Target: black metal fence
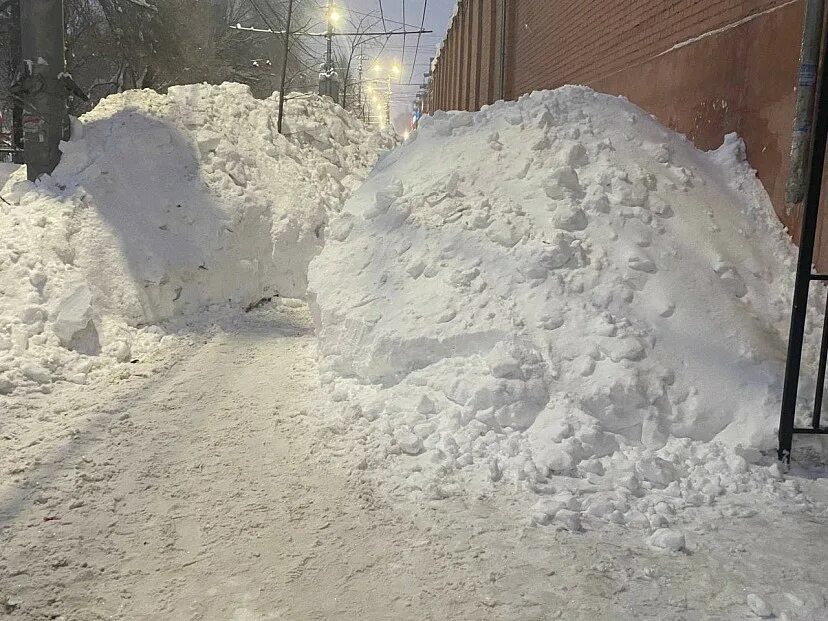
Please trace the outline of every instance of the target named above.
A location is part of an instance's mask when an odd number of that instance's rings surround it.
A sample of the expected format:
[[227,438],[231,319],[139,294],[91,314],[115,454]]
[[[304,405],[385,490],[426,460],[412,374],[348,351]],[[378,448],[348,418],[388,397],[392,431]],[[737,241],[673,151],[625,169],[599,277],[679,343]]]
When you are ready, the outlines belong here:
[[[811,139],[808,162],[799,251],[791,319],[780,420],[778,456],[781,461],[790,461],[793,438],[795,434],[828,434],[828,428],[821,427],[821,413],[828,355],[828,313],[825,318],[816,381],[816,391],[810,424],[800,427],[796,427],[796,410],[807,315],[807,309],[811,283],[828,281],[828,274],[813,273],[814,248],[817,229],[828,137],[828,44],[824,44],[820,52],[819,75],[817,83],[817,100],[814,108]],[[816,67],[803,67],[803,75],[812,70],[812,77],[817,75]]]
[[14,163],[16,158],[17,153],[22,155],[22,152],[12,148],[0,147],[0,163]]

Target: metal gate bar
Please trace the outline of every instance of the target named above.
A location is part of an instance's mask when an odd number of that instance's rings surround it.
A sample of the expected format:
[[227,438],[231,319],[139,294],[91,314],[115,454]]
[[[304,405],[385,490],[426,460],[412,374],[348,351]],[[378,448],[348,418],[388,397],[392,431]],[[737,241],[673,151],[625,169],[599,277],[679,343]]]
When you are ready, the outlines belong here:
[[810,285],[812,281],[828,281],[828,274],[813,274],[812,269],[815,242],[828,137],[828,60],[826,53],[827,48],[824,44],[820,53],[821,64],[817,84],[817,101],[814,111],[813,131],[811,141],[796,275],[780,418],[778,456],[781,461],[790,461],[793,438],[794,434],[828,434],[828,429],[820,428],[820,411],[826,371],[826,357],[828,353],[827,333],[823,331],[817,383],[818,391],[815,397],[815,407],[810,428],[795,428],[797,393],[801,370],[801,362]]

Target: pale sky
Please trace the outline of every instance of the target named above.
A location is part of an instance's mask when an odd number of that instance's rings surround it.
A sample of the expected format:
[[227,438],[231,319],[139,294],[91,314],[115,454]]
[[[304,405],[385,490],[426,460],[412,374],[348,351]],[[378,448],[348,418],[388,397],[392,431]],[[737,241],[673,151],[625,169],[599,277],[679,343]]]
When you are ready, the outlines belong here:
[[[434,56],[437,44],[442,40],[457,0],[428,0],[424,28],[435,33],[422,36],[412,79],[413,87],[402,84],[394,87],[394,108],[398,112],[409,106],[418,90],[417,85],[423,81],[423,73],[428,71],[430,58]],[[405,7],[405,21],[409,26],[409,30],[418,30],[423,16],[424,0],[381,0],[388,30],[402,29],[403,3]],[[417,36],[407,36],[403,42],[403,36],[393,36],[389,41],[382,56],[388,60],[395,59],[403,64],[403,76],[401,82],[408,83],[411,75],[417,41]],[[336,4],[344,9],[350,9],[364,13],[380,13],[380,0],[337,0]]]

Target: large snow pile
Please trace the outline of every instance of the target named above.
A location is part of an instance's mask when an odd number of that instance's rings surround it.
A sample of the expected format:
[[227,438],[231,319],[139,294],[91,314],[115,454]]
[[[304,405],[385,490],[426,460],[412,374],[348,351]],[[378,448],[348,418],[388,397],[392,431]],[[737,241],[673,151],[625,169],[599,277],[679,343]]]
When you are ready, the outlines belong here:
[[25,181],[22,171],[14,174],[1,192],[8,203],[0,203],[0,394],[38,389],[60,379],[84,383],[90,372],[115,360],[125,362],[160,339],[164,332],[156,326],[144,331],[134,329],[221,303],[244,306],[274,295],[301,297],[305,292],[308,261],[320,250],[328,211],[338,211],[351,190],[359,184],[381,152],[393,145],[390,137],[368,130],[362,123],[331,102],[314,96],[296,96],[288,101],[283,136],[276,131],[278,98],[256,100],[242,84],[174,86],[166,96],[150,91],[133,91],[107,98],[74,125],[72,140],[62,146],[64,157],[52,176],[35,185]]
[[731,135],[717,153],[703,153],[626,101],[576,86],[488,106],[478,113],[438,113],[426,119],[411,140],[384,159],[330,227],[328,245],[311,264],[310,289],[319,329],[324,381],[343,415],[343,431],[364,447],[360,467],[390,469],[401,490],[421,489],[438,496],[451,492],[450,481],[525,481],[537,491],[555,494],[542,500],[536,518],[575,526],[582,516],[653,527],[678,506],[707,505],[724,493],[777,487],[775,469],[748,467],[762,449],[773,447],[784,354],[782,334],[788,314],[792,267],[790,246],[744,156],[742,142]]

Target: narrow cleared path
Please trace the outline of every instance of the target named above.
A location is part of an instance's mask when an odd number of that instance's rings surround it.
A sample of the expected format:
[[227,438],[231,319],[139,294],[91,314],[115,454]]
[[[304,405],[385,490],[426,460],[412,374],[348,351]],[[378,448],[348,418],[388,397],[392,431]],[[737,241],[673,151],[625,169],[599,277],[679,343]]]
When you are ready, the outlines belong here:
[[[320,467],[313,454],[318,444],[300,420],[313,412],[318,396],[314,338],[306,310],[283,309],[277,313],[262,313],[194,348],[192,356],[109,403],[76,395],[73,413],[88,400],[87,412],[65,435],[59,420],[44,421],[61,440],[44,436],[5,461],[0,497],[0,618],[4,607],[13,619],[368,619],[411,618],[412,606],[421,618],[475,618],[482,605],[472,586],[445,577],[453,571],[442,551],[424,532],[362,491],[350,487],[343,473]],[[31,457],[29,468],[14,468],[24,454]]]

